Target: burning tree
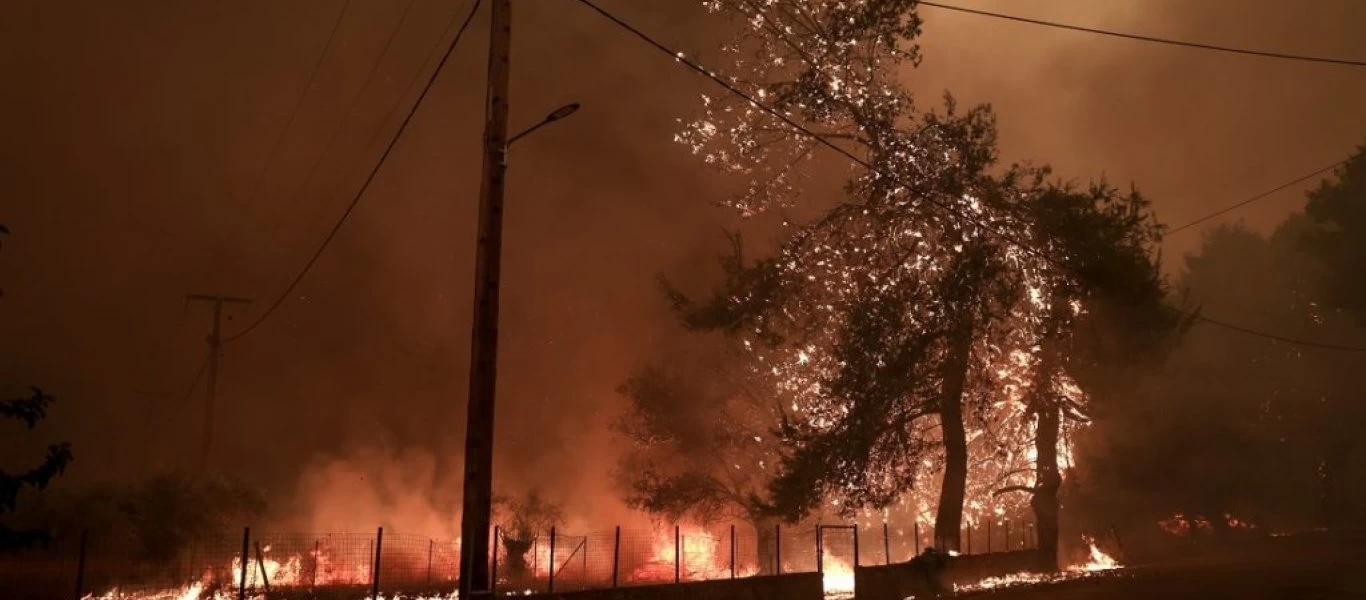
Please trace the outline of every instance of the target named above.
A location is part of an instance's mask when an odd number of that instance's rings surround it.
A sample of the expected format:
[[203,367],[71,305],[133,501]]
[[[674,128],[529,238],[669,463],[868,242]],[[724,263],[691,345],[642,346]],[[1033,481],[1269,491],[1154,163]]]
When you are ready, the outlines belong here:
[[[1137,362],[1181,323],[1180,314],[1165,306],[1166,290],[1156,251],[1163,230],[1151,212],[1148,201],[1135,191],[1125,196],[1102,182],[1081,193],[1066,186],[1051,184],[1030,194],[1035,200],[1022,205],[1032,229],[1034,244],[1030,251],[1047,258],[1038,263],[1040,278],[1024,299],[1034,310],[1016,311],[1030,351],[1023,358],[1029,369],[1028,382],[1021,395],[1006,400],[1021,403],[1033,421],[1035,475],[1032,484],[1007,486],[996,492],[1027,491],[1037,520],[1041,567],[1057,570],[1059,526],[1059,493],[1063,476],[1061,455],[1068,455],[1066,427],[1087,421],[1086,394],[1076,378],[1091,375],[1090,382],[1098,385],[1114,372],[1106,367]],[[1077,335],[1078,328],[1085,328],[1087,335]],[[1137,333],[1126,337],[1118,334],[1125,331]]]
[[750,523],[757,533],[758,567],[763,574],[773,569],[774,519],[769,513],[766,488],[779,458],[771,432],[776,422],[771,398],[757,392],[765,387],[755,381],[744,357],[725,351],[688,353],[638,368],[618,389],[629,402],[628,410],[614,423],[614,430],[631,444],[631,449],[621,457],[616,474],[626,490],[627,505],[675,522],[689,520],[703,525],[730,519]]
[[790,201],[796,194],[794,178],[817,145],[830,145],[864,167],[845,186],[850,199],[813,223],[797,227],[776,258],[742,269],[729,266],[726,282],[710,300],[696,304],[680,294],[677,303],[693,321],[731,332],[748,348],[761,348],[759,359],[785,396],[782,433],[789,451],[772,489],[777,507],[792,516],[810,512],[821,498],[832,495],[845,511],[886,505],[931,472],[942,472],[935,526],[936,545],[955,550],[970,482],[979,495],[999,489],[1029,490],[1042,527],[1041,540],[1056,549],[1057,490],[1061,479],[1058,450],[1067,437],[1064,413],[1080,421],[1085,397],[1069,369],[1077,320],[1086,304],[1102,295],[1123,299],[1112,305],[1159,315],[1162,287],[1151,251],[1158,232],[1141,196],[1121,196],[1103,185],[1084,193],[1044,183],[1049,171],[1014,167],[995,177],[987,172],[996,157],[994,119],[986,106],[959,113],[950,97],[941,113],[920,111],[897,79],[897,68],[918,62],[919,21],[911,1],[715,0],[707,6],[743,19],[744,34],[723,49],[734,74],[728,81],[748,99],[703,97],[704,115],[690,122],[678,139],[725,172],[748,176],[746,190],[729,204],[746,216]]
[[[920,23],[912,0],[775,0],[713,0],[707,6],[743,21],[743,33],[725,47],[731,84],[754,101],[703,96],[704,114],[687,125],[677,138],[720,170],[747,178],[745,190],[728,204],[748,216],[791,201],[796,195],[795,179],[818,144],[831,143],[867,168],[853,175],[846,187],[854,201],[830,212],[822,222],[802,229],[787,252],[769,267],[778,273],[753,276],[762,282],[802,276],[825,292],[802,309],[843,321],[850,312],[827,310],[836,303],[853,304],[879,273],[907,281],[917,272],[954,272],[965,298],[987,293],[971,287],[994,281],[988,274],[998,253],[986,249],[982,226],[961,219],[993,221],[993,210],[983,205],[993,182],[984,172],[995,159],[993,117],[985,106],[959,114],[950,98],[943,113],[918,111],[910,93],[897,81],[897,67],[917,64]],[[928,409],[938,414],[943,433],[945,475],[936,525],[942,545],[956,548],[967,475],[967,443],[961,422],[967,359],[978,330],[991,327],[989,316],[975,313],[976,304],[954,303],[945,296],[937,307],[953,326],[934,353],[942,357],[934,406],[906,407],[905,416]],[[817,327],[786,339],[786,358],[776,358],[769,371],[788,378],[789,391],[829,391],[815,383],[832,378],[840,359],[828,352],[844,327]],[[822,401],[793,403],[817,430],[830,423]],[[885,490],[905,484],[912,472],[907,468],[882,484]],[[844,240],[847,246],[837,249],[821,240]],[[918,444],[900,446],[911,457]],[[810,336],[830,335],[817,344]],[[755,308],[763,301],[743,298]]]

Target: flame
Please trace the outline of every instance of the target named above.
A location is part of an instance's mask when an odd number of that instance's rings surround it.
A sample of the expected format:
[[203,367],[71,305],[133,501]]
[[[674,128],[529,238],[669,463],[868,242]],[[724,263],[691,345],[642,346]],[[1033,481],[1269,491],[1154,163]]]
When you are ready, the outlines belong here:
[[[682,527],[679,533],[681,540],[676,540],[673,531],[663,530],[657,531],[652,541],[650,561],[632,571],[632,578],[638,581],[672,581],[675,576],[676,544],[681,541],[682,551],[681,563],[677,565],[680,571],[678,575],[685,581],[728,578],[730,574],[730,558],[728,550],[723,550],[726,540],[697,527]],[[736,577],[747,577],[757,572],[754,567],[737,565]]]
[[1088,562],[1070,567],[1069,570],[1077,573],[1094,572],[1122,569],[1123,567],[1119,562],[1097,547],[1093,538],[1087,537],[1083,537],[1084,541],[1089,545],[1089,558]]
[[838,597],[851,597],[855,590],[855,580],[854,571],[850,564],[836,557],[827,556],[824,561],[822,577],[824,593],[827,598]]
[[1066,578],[1065,575],[1022,572],[1009,575],[988,577],[972,584],[954,584],[953,589],[957,593],[971,592],[994,589],[1000,589],[1028,585],[1033,585],[1051,582]]
[[[259,557],[249,555],[246,567],[246,586],[251,591],[246,597],[261,600],[267,581],[271,587],[287,588],[292,587],[338,585],[355,585],[368,583],[371,577],[370,566],[363,564],[340,566],[326,553],[320,550],[279,558],[271,556],[271,546],[262,546]],[[241,556],[234,556],[224,569],[206,569],[198,581],[181,586],[149,591],[124,592],[115,587],[100,594],[86,594],[81,600],[235,600],[243,568]],[[396,595],[391,600],[443,600],[449,596],[408,596]]]
[[[180,588],[149,592],[123,593],[114,588],[98,596],[90,594],[83,596],[81,600],[234,600],[238,598],[236,588],[222,588],[213,592],[206,592],[204,583],[195,583]],[[458,593],[453,591],[445,594],[440,593],[428,595],[409,595],[398,593],[391,595],[380,594],[377,598],[372,598],[367,594],[364,600],[458,600]],[[266,595],[259,593],[250,593],[245,597],[251,600],[264,600]],[[528,590],[522,595],[530,595],[532,591]]]
[[962,593],[1025,586],[1038,585],[1096,576],[1123,568],[1117,560],[1098,548],[1093,538],[1084,536],[1083,539],[1088,546],[1088,562],[1071,566],[1063,573],[1044,573],[1022,572],[1009,575],[988,577],[974,583],[966,584],[955,584],[953,588],[955,593]]

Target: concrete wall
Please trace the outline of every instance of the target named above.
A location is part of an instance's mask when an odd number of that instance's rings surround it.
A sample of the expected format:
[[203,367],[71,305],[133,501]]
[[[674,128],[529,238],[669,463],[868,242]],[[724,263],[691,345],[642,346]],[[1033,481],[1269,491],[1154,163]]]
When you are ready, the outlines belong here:
[[718,600],[823,600],[823,588],[821,575],[817,573],[803,573],[768,576],[761,576],[724,580],[627,587],[524,596],[531,600],[693,600],[697,599]]
[[[855,570],[856,600],[903,600],[910,596],[925,598],[931,596],[928,576],[922,565],[908,562],[884,566],[860,567]],[[973,583],[992,576],[1000,576],[1029,571],[1035,571],[1040,561],[1036,551],[1029,550],[951,557],[938,578],[944,591],[951,591],[953,585]]]

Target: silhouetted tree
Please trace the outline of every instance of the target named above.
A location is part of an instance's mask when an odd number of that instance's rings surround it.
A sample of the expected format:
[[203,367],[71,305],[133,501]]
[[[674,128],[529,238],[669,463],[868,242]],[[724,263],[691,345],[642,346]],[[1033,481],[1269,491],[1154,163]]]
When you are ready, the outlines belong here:
[[[44,489],[53,478],[62,473],[72,459],[69,442],[50,445],[44,458],[38,465],[15,474],[0,468],[0,518],[16,511],[18,495],[24,488]],[[48,407],[54,398],[36,387],[32,387],[30,395],[0,400],[0,419],[10,419],[20,421],[31,431],[46,417]],[[17,549],[45,542],[50,538],[48,532],[41,529],[19,529],[0,523],[0,551]],[[9,235],[9,229],[0,224],[0,236]]]
[[777,442],[771,433],[777,424],[773,400],[758,393],[750,358],[734,351],[681,351],[639,368],[618,388],[629,404],[625,413],[614,423],[613,429],[631,445],[620,459],[617,472],[628,505],[674,522],[685,520],[706,524],[737,519],[753,526],[758,537],[758,567],[763,574],[772,571],[774,519],[769,513],[766,487],[778,465]]
[[94,539],[123,541],[129,559],[162,566],[173,564],[199,543],[220,541],[222,535],[243,524],[255,521],[265,513],[266,503],[260,491],[239,481],[174,472],[161,474],[139,481],[105,483],[53,491],[44,498],[44,502],[21,511],[20,517],[29,522],[55,523],[54,534],[71,535],[86,527]]
[[[1157,522],[1182,514],[1186,523],[1203,522],[1217,535],[1227,533],[1230,525],[1251,523],[1266,529],[1286,531],[1345,524],[1360,518],[1366,457],[1353,425],[1362,418],[1359,355],[1234,335],[1202,324],[1184,332],[1163,364],[1133,370],[1126,378],[1112,377],[1104,393],[1096,392],[1092,413],[1095,425],[1084,435],[1078,488],[1068,502],[1096,515],[1133,519],[1141,526],[1130,537],[1159,532]],[[1198,251],[1186,257],[1178,287],[1211,313],[1232,322],[1249,323],[1296,338],[1361,345],[1366,334],[1352,316],[1326,300],[1317,277],[1316,258],[1303,243],[1305,233],[1316,226],[1304,215],[1293,215],[1267,236],[1239,226],[1221,226],[1210,231]]]
[[506,552],[505,576],[512,582],[524,581],[530,572],[527,556],[539,537],[563,522],[563,508],[558,504],[544,499],[539,490],[532,489],[518,499],[500,495],[494,502],[497,513],[502,543]]
[[1331,307],[1348,311],[1366,324],[1366,247],[1366,145],[1361,148],[1335,171],[1336,180],[1325,182],[1309,193],[1305,211],[1309,218],[1309,225],[1303,235],[1305,248],[1319,263],[1320,282],[1325,292],[1326,300]]

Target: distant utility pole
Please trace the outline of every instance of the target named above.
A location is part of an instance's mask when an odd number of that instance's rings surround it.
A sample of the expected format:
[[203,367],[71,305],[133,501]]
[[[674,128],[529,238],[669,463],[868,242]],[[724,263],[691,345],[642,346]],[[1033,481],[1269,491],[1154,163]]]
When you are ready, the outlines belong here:
[[197,301],[210,302],[213,308],[213,320],[211,332],[206,341],[209,346],[207,392],[198,469],[201,474],[207,471],[213,440],[216,386],[218,371],[218,362],[222,346],[221,325],[224,304],[246,304],[252,302],[248,299],[220,295],[188,294],[185,302]]
[[493,441],[503,209],[508,136],[511,18],[511,0],[492,0],[491,5],[491,28],[489,52],[487,105],[481,190],[478,214],[469,390],[467,404],[466,436],[458,593],[462,600],[490,596],[489,552],[492,490]]

